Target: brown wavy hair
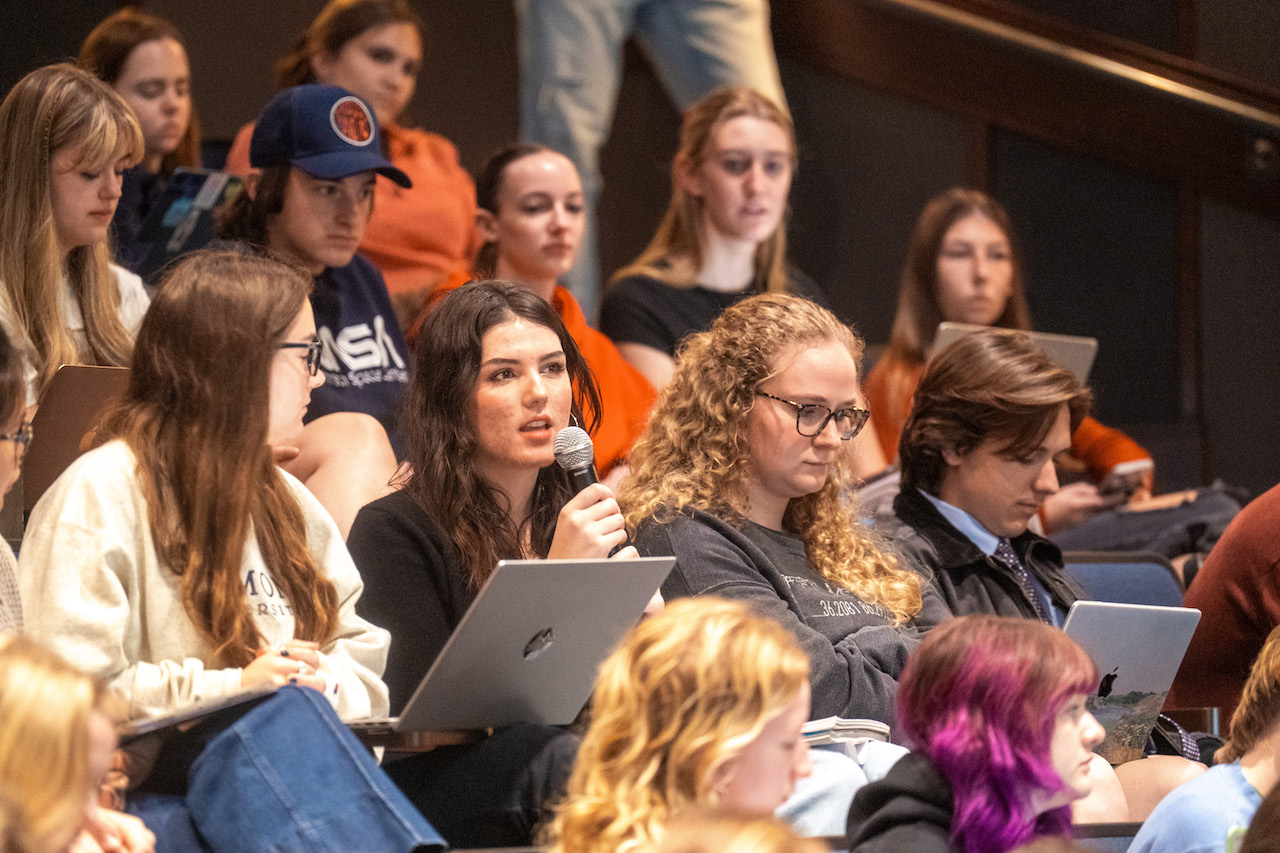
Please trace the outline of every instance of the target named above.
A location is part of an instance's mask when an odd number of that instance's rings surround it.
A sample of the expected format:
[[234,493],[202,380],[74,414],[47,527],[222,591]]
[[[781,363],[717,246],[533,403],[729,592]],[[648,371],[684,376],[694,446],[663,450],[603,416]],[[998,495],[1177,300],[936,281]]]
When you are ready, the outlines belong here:
[[926,203],[917,219],[910,240],[900,279],[898,301],[888,347],[880,362],[887,376],[888,412],[901,412],[913,390],[912,378],[932,347],[939,323],[945,320],[938,297],[937,264],[945,234],[958,221],[976,213],[990,220],[1003,232],[1010,245],[1012,265],[1011,293],[1003,313],[993,326],[1028,331],[1032,328],[1025,292],[1022,255],[1008,213],[993,197],[979,190],[956,187],[946,190]]
[[[725,310],[708,331],[689,337],[681,347],[673,378],[661,394],[647,428],[630,453],[631,475],[622,485],[619,501],[631,532],[644,522],[659,523],[686,509],[703,510],[741,526],[747,507],[747,418],[755,401],[757,388],[776,371],[778,358],[789,348],[835,342],[847,348],[856,365],[861,361],[863,342],[831,312],[801,297],[772,293],[747,298]],[[845,442],[823,487],[818,492],[791,500],[783,519],[784,530],[802,539],[810,566],[828,580],[889,609],[899,621],[912,617],[922,606],[920,580],[915,573],[901,568],[892,554],[882,550],[842,496],[852,491],[851,442]]]
[[1216,753],[1215,762],[1221,764],[1238,760],[1257,745],[1259,741],[1274,731],[1280,719],[1280,625],[1270,632],[1251,669],[1242,691],[1240,701],[1232,718],[1227,743]]
[[498,559],[527,557],[523,542],[538,556],[547,555],[560,509],[573,495],[565,472],[555,462],[539,471],[532,499],[533,512],[527,520],[513,519],[507,495],[479,475],[472,464],[477,440],[468,414],[479,377],[484,335],[494,327],[518,318],[556,333],[565,356],[574,396],[573,411],[589,432],[594,432],[600,417],[599,393],[590,368],[552,306],[524,286],[507,282],[488,281],[465,284],[438,300],[428,314],[418,338],[413,379],[406,395],[401,420],[407,440],[411,474],[402,482],[405,493],[447,532],[474,588],[478,589],[492,572]]
[[[42,67],[21,78],[0,104],[0,280],[12,323],[13,344],[22,347],[37,371],[37,395],[42,392],[61,365],[83,363],[121,366],[128,363],[132,347],[130,335],[119,320],[120,294],[110,267],[109,241],[72,248],[63,260],[57,241],[51,198],[51,165],[53,154],[64,148],[80,146],[81,161],[75,168],[92,171],[115,167],[114,158],[122,151],[129,166],[143,157],[143,135],[131,109],[107,83],[68,62]],[[87,347],[82,352],[66,327],[64,309],[64,278],[82,311]]]
[[919,488],[936,496],[948,467],[943,453],[948,449],[962,455],[988,439],[1001,443],[1002,452],[1015,457],[1030,452],[1045,439],[1062,405],[1067,405],[1072,433],[1089,411],[1093,395],[1074,374],[1053,362],[1024,332],[986,328],[963,337],[930,359],[913,398],[912,410],[903,429],[899,446],[903,489]]
[[219,238],[225,240],[233,240],[264,248],[269,242],[268,223],[283,210],[290,178],[294,167],[288,164],[264,166],[258,170],[257,186],[254,193],[242,192],[218,214],[216,225]]
[[276,259],[232,251],[198,251],[179,261],[161,282],[138,335],[127,393],[105,418],[99,440],[124,439],[136,457],[152,538],[161,561],[180,578],[182,599],[187,615],[215,649],[215,657],[229,666],[246,666],[263,641],[246,603],[241,568],[250,535],[256,539],[262,558],[293,608],[299,638],[327,644],[337,627],[338,593],[308,550],[305,520],[295,495],[274,462],[268,439],[270,376],[278,345],[296,319],[313,285],[311,276]]
[[[787,112],[767,97],[747,87],[736,86],[719,89],[694,104],[684,114],[677,153],[672,166],[672,195],[666,212],[651,242],[633,262],[614,274],[612,281],[635,275],[651,277],[678,287],[693,287],[703,264],[704,229],[702,212],[703,200],[686,191],[679,175],[697,169],[710,153],[717,129],[731,119],[747,116],[771,122],[782,128],[788,138],[793,172],[798,166],[793,122]],[[786,292],[788,282],[786,255],[786,219],[785,215],[772,235],[757,245],[755,256],[755,274],[751,288],[757,292]]]
[[662,839],[667,818],[699,806],[717,806],[715,787],[719,770],[758,736],[766,724],[784,710],[809,680],[808,659],[790,632],[775,621],[759,616],[746,603],[701,596],[672,602],[659,616],[642,621],[602,665],[590,705],[592,720],[583,739],[565,797],[549,830],[551,853],[603,853],[650,850]]
[[[176,42],[185,49],[185,42],[176,27],[167,20],[148,14],[133,6],[126,6],[109,15],[93,29],[82,44],[78,60],[80,65],[106,82],[114,86],[133,51],[143,43],[168,38]],[[170,176],[177,167],[201,167],[201,137],[200,126],[193,99],[187,129],[174,151],[163,157],[159,173]]]

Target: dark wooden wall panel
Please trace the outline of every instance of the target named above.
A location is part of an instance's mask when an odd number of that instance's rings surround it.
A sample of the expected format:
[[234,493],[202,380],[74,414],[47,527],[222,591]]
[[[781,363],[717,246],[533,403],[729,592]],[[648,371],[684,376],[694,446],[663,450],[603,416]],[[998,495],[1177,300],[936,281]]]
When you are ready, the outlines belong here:
[[1217,475],[1258,492],[1280,482],[1280,444],[1276,422],[1280,411],[1280,335],[1280,299],[1276,295],[1280,263],[1280,222],[1209,200],[1201,206],[1201,276],[1202,380],[1201,411],[1209,450],[1208,467]]
[[824,288],[837,312],[873,343],[887,343],[907,238],[923,203],[946,187],[972,182],[967,170],[968,125],[958,116],[847,81],[789,58],[782,59],[782,72],[800,143],[800,169],[792,186],[790,244],[792,259]]
[[999,133],[996,137],[993,190],[1010,211],[1026,255],[1028,295],[1037,329],[1097,337],[1101,344],[1091,379],[1097,394],[1097,414],[1105,422],[1171,422],[1177,420],[1176,279],[1174,257],[1176,212],[1173,187],[1092,158],[1071,154],[1013,133]]

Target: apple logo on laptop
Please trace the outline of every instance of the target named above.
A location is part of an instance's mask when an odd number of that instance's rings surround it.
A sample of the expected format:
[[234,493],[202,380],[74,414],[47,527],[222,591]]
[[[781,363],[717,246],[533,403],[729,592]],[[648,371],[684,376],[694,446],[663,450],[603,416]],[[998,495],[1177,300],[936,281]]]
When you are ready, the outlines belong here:
[[525,660],[532,660],[544,653],[550,647],[554,641],[554,634],[552,628],[547,628],[538,633],[526,644],[523,655]]
[[1098,693],[1098,698],[1107,698],[1112,692],[1114,684],[1117,677],[1118,666],[1112,670],[1112,672],[1107,674],[1102,677]]

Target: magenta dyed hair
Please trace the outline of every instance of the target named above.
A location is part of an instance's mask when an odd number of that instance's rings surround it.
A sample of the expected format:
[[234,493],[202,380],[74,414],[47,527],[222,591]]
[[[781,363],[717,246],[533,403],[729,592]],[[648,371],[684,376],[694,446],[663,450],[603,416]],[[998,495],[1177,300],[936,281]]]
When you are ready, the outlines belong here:
[[1098,683],[1098,672],[1090,656],[1059,630],[1035,620],[975,615],[948,620],[931,631],[910,658],[899,680],[898,715],[900,731],[949,781],[956,799],[951,838],[965,853],[1004,853],[1040,835],[1069,835],[1070,811],[1067,806],[1036,816],[1027,793],[1036,789],[1052,794],[1061,790],[1061,781],[1050,763],[1050,744],[1058,712],[1077,693],[1092,693]]

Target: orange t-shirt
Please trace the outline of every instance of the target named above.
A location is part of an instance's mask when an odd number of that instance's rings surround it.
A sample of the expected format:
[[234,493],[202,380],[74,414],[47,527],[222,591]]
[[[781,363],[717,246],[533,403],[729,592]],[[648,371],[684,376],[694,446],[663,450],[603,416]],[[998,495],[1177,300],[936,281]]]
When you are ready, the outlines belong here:
[[[557,286],[553,294],[552,305],[582,354],[598,384],[602,411],[593,440],[596,466],[599,476],[604,477],[612,467],[624,461],[632,446],[646,426],[650,411],[657,397],[657,392],[648,380],[622,356],[609,338],[588,325],[583,312],[573,295],[565,288]],[[407,336],[410,346],[414,346],[426,315],[441,297],[471,280],[471,275],[455,272],[433,292],[424,311],[413,324]]]

